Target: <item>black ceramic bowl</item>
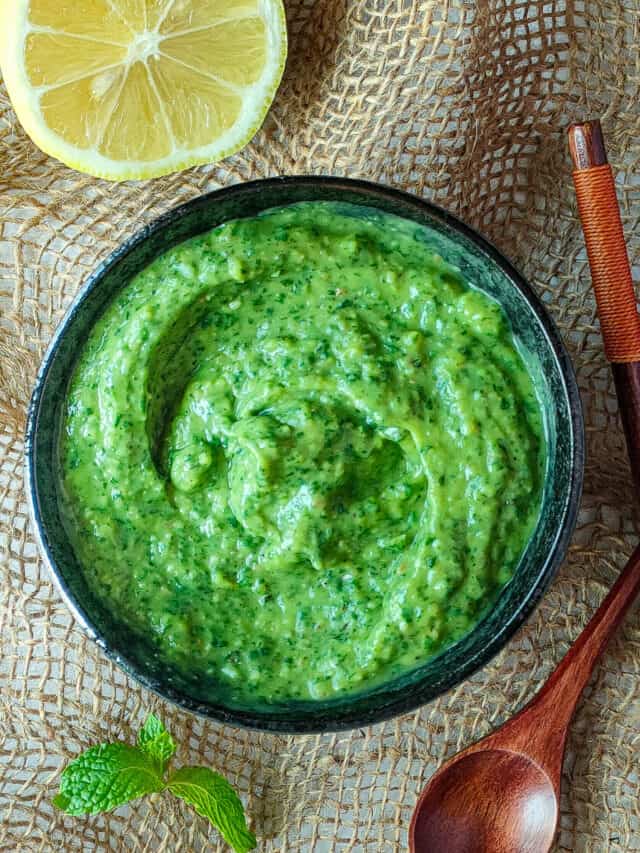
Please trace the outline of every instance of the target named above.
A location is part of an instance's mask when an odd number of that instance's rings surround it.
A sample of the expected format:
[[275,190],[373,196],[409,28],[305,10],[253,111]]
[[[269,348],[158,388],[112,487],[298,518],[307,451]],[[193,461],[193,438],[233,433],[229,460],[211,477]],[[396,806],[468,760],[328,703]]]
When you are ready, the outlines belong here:
[[[540,301],[510,263],[481,237],[447,213],[411,195],[369,183],[329,178],[301,177],[268,180],[238,185],[208,194],[166,214],[122,245],[85,283],[54,336],[38,375],[29,413],[26,444],[28,494],[40,547],[60,590],[77,620],[110,658],[145,685],[183,708],[227,723],[276,731],[302,732],[332,730],[366,725],[417,708],[465,679],[494,656],[532,612],[563,558],[576,521],[583,473],[583,419],[574,374],[566,350]],[[254,215],[266,209],[298,201],[346,201],[395,214],[426,226],[435,249],[502,304],[530,368],[544,407],[548,440],[548,463],[540,520],[514,576],[488,614],[464,639],[413,671],[369,692],[322,702],[297,703],[275,710],[240,710],[229,707],[185,675],[168,669],[88,589],[61,522],[58,505],[58,437],[61,408],[76,358],[93,325],[114,296],[139,271],[171,246],[231,219]]]

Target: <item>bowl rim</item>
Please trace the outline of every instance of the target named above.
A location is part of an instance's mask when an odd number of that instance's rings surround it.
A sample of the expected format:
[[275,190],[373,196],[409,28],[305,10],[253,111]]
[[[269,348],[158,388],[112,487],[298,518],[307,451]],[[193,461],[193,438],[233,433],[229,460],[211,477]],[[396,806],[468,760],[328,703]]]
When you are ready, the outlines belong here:
[[[253,180],[215,189],[169,209],[130,236],[112,251],[81,284],[52,335],[37,373],[28,409],[25,436],[25,491],[34,535],[41,557],[60,595],[85,634],[98,645],[108,658],[139,684],[182,710],[232,726],[283,734],[312,734],[353,729],[381,722],[415,710],[465,681],[490,662],[522,626],[535,609],[565,557],[576,523],[582,494],[585,448],[583,411],[574,368],[560,334],[537,294],[508,258],[480,233],[443,208],[412,193],[372,181],[323,175],[294,175]],[[396,696],[370,714],[327,708],[321,723],[311,716],[293,720],[279,718],[277,713],[231,708],[194,699],[169,684],[159,684],[146,674],[123,652],[113,649],[95,626],[58,568],[47,541],[45,520],[41,511],[36,481],[35,439],[38,431],[40,410],[50,368],[62,340],[81,306],[110,270],[121,262],[145,240],[169,226],[183,215],[231,196],[250,195],[265,188],[329,187],[338,193],[352,191],[415,209],[461,234],[497,265],[523,297],[539,322],[558,367],[570,415],[571,433],[571,466],[568,492],[544,566],[533,585],[490,640],[451,674],[433,683],[419,681],[398,691]],[[263,208],[285,206],[287,201]]]

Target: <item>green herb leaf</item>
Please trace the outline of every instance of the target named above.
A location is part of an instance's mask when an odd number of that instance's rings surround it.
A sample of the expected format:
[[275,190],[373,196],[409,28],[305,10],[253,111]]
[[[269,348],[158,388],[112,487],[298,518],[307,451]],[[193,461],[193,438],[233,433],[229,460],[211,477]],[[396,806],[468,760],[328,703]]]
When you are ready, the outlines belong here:
[[141,750],[126,743],[118,742],[110,744],[102,744],[91,748],[69,764],[62,773],[60,791],[53,801],[56,807],[71,815],[91,814],[110,810],[145,794],[162,791],[165,786],[155,761]]
[[193,806],[198,813],[208,819],[220,832],[224,838],[234,849],[238,853],[247,853],[255,848],[257,843],[255,835],[248,830],[242,804],[236,792],[225,778],[203,766],[182,767],[174,772],[168,781],[167,786],[171,792]]
[[153,714],[149,714],[145,723],[138,735],[138,746],[148,755],[157,762],[160,773],[164,773],[167,765],[176,750],[175,742],[160,720]]

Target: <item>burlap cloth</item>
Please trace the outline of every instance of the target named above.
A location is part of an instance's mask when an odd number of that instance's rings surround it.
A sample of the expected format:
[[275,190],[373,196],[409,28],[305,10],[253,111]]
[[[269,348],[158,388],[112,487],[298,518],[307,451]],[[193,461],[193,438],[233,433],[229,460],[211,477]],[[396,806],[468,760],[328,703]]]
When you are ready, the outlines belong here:
[[[0,502],[0,850],[194,851],[223,848],[204,820],[159,794],[109,815],[87,819],[56,816],[51,804],[61,766],[81,749],[105,738],[131,737],[149,709],[161,714],[180,744],[178,760],[217,766],[240,788],[264,851],[397,851],[406,849],[407,827],[418,790],[439,762],[508,716],[533,693],[586,622],[637,540],[638,524],[610,375],[603,356],[566,154],[565,127],[573,119],[602,115],[633,261],[640,265],[640,0],[536,0],[287,0],[291,53],[285,79],[264,128],[244,151],[224,163],[141,184],[112,185],[74,173],[40,153],[17,125],[4,93],[0,94]],[[176,711],[117,671],[75,625],[36,555],[23,497],[22,438],[29,389],[50,334],[83,278],[125,237],[169,207],[220,185],[268,175],[317,172],[370,178],[403,187],[438,202],[484,232],[521,267],[558,322],[576,365],[586,413],[588,451],[583,506],[569,557],[534,617],[496,660],[467,683],[418,712],[368,730],[318,737],[275,737],[226,728]],[[640,619],[636,608],[607,653],[576,717],[567,757],[558,851],[640,851],[639,747],[640,743]]]

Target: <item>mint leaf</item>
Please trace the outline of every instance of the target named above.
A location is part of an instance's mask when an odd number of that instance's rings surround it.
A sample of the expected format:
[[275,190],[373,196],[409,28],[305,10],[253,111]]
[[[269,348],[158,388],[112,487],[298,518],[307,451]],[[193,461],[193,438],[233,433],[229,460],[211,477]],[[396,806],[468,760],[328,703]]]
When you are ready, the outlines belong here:
[[154,713],[149,713],[145,722],[138,735],[138,743],[141,747],[145,741],[146,742],[154,739],[167,731],[158,717]]
[[208,819],[220,832],[224,838],[234,849],[238,853],[247,853],[255,848],[257,843],[255,835],[248,830],[242,804],[234,789],[224,777],[203,766],[190,766],[181,768],[174,772],[167,782],[167,786],[171,792],[193,806],[198,813]]
[[153,759],[139,749],[122,742],[94,746],[69,764],[62,773],[60,791],[53,801],[55,806],[71,815],[92,814],[113,809],[147,793],[163,791],[164,783]]
[[138,735],[138,746],[148,755],[157,762],[160,774],[164,773],[166,766],[176,750],[175,742],[160,720],[153,714],[149,714],[145,723]]

